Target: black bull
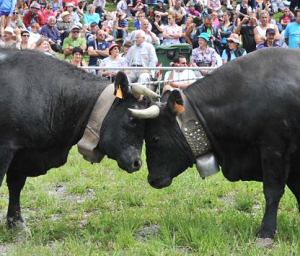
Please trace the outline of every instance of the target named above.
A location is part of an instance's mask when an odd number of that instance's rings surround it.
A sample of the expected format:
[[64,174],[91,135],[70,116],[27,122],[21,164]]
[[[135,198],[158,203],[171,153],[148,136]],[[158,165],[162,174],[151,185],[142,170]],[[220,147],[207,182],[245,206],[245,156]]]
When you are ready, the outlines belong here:
[[[179,111],[178,105],[182,104],[184,95],[193,107],[195,113],[204,126],[212,146],[212,151],[215,155],[225,177],[230,181],[247,180],[262,181],[266,205],[265,211],[258,237],[265,238],[273,238],[276,230],[277,213],[279,202],[287,185],[294,194],[299,204],[300,200],[300,174],[299,170],[300,149],[299,145],[300,125],[300,50],[278,49],[273,48],[259,51],[231,62],[216,70],[210,75],[203,79],[196,82],[181,93],[176,90],[167,93],[165,104],[160,107],[160,113],[157,118],[146,121],[146,130],[145,134],[147,162],[149,171],[148,181],[153,187],[160,188],[170,185],[173,178],[195,163],[195,158],[176,120]],[[141,112],[133,115],[142,117]]]
[[[66,162],[69,150],[82,136],[91,112],[98,97],[107,85],[97,77],[66,63],[40,53],[32,51],[21,51],[0,49],[0,82],[1,86],[0,101],[0,185],[5,174],[7,175],[7,183],[9,191],[9,203],[7,217],[9,227],[23,222],[20,207],[20,193],[25,183],[27,177],[37,176],[45,173],[51,168],[61,166]],[[116,79],[117,87],[121,89],[124,98],[115,99],[103,122],[100,133],[100,141],[98,145],[98,150],[109,157],[117,160],[120,167],[130,172],[137,170],[141,167],[140,155],[143,141],[144,122],[132,117],[128,108],[138,109],[147,107],[147,101],[137,100],[138,95],[129,90],[128,80],[123,73],[119,73]]]

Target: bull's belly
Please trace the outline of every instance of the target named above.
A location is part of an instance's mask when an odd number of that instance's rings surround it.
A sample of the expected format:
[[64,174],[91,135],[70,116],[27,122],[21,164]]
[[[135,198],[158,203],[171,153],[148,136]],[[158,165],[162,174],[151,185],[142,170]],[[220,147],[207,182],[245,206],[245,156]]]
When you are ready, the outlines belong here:
[[33,177],[45,174],[49,169],[54,168],[61,166],[66,163],[68,155],[70,148],[60,149],[54,148],[50,148],[52,149],[43,150],[23,149],[18,152],[14,158],[10,166],[9,171],[17,172],[21,174],[29,177]]

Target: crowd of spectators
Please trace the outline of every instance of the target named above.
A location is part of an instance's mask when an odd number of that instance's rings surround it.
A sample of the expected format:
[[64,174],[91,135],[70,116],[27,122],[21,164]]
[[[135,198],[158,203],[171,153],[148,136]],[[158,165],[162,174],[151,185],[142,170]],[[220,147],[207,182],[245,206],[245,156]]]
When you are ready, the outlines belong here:
[[[1,18],[0,29],[1,38],[0,46],[21,49],[35,49],[49,55],[62,58],[74,65],[79,67],[92,66],[101,66],[103,70],[90,70],[96,74],[109,77],[115,77],[116,70],[110,70],[111,67],[122,68],[130,66],[135,67],[152,67],[158,65],[158,58],[154,47],[160,45],[166,46],[184,44],[190,44],[193,48],[191,56],[179,56],[172,64],[181,65],[185,63],[192,66],[217,67],[227,62],[251,52],[267,47],[279,47],[300,48],[300,0],[242,0],[238,1],[226,0],[120,0],[114,3],[116,7],[114,11],[107,11],[106,6],[106,0],[0,0],[0,14]],[[139,69],[128,74],[131,82],[146,82],[155,76],[155,72]],[[168,77],[179,77],[173,72],[169,72]],[[186,57],[190,57],[190,63],[187,63]],[[203,71],[200,75],[204,76],[208,73]]]

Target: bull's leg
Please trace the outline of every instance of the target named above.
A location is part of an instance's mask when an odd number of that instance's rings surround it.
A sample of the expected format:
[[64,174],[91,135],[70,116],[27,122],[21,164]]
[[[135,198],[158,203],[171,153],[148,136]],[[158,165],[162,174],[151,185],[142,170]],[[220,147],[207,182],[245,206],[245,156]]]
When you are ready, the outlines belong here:
[[20,227],[22,228],[25,227],[24,221],[21,215],[20,199],[20,195],[21,191],[25,184],[26,180],[26,176],[20,175],[9,171],[7,174],[7,182],[9,193],[9,203],[7,215],[7,224],[9,228]]
[[15,152],[11,149],[5,146],[0,146],[0,187],[2,184],[2,182],[5,175],[7,171],[14,156],[14,154]]
[[287,159],[280,153],[280,151],[273,148],[263,148],[261,151],[261,157],[263,172],[263,189],[266,203],[264,216],[262,222],[260,229],[257,235],[260,238],[269,238],[273,239],[276,231],[277,223],[277,213],[280,200],[283,194],[288,174],[289,167]]
[[298,205],[298,209],[300,213],[300,178],[297,172],[293,172],[292,174],[291,172],[288,178],[287,184],[289,188],[292,192],[296,198]]

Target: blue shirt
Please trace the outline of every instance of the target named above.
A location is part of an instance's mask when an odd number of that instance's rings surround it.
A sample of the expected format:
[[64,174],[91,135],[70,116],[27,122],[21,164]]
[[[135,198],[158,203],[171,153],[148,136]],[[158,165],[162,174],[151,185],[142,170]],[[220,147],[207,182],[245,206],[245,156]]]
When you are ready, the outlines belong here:
[[[227,54],[226,50],[227,49],[223,50],[222,56],[222,60],[229,61],[235,59],[239,57],[237,56],[236,55],[234,51],[230,51],[230,60],[229,60],[229,56]],[[243,56],[247,54],[246,50],[243,51],[241,56]]]
[[288,47],[290,48],[294,48],[299,49],[300,47],[300,24],[296,22],[292,22],[288,24],[285,31],[285,38],[288,38]]
[[98,24],[100,20],[100,15],[97,13],[92,14],[92,15],[88,13],[85,13],[83,16],[83,18],[84,24],[88,24],[89,25],[94,22],[96,22]]
[[50,39],[56,43],[61,40],[60,34],[59,30],[55,27],[51,27],[47,24],[45,25],[41,28],[41,30],[40,34]]
[[[92,40],[88,42],[88,48],[91,47],[93,47],[93,49],[100,50],[106,50],[110,46],[109,42],[105,41],[102,41]],[[89,63],[88,65],[91,66],[96,66],[98,61],[96,60],[106,58],[104,57],[100,57],[90,56]]]

